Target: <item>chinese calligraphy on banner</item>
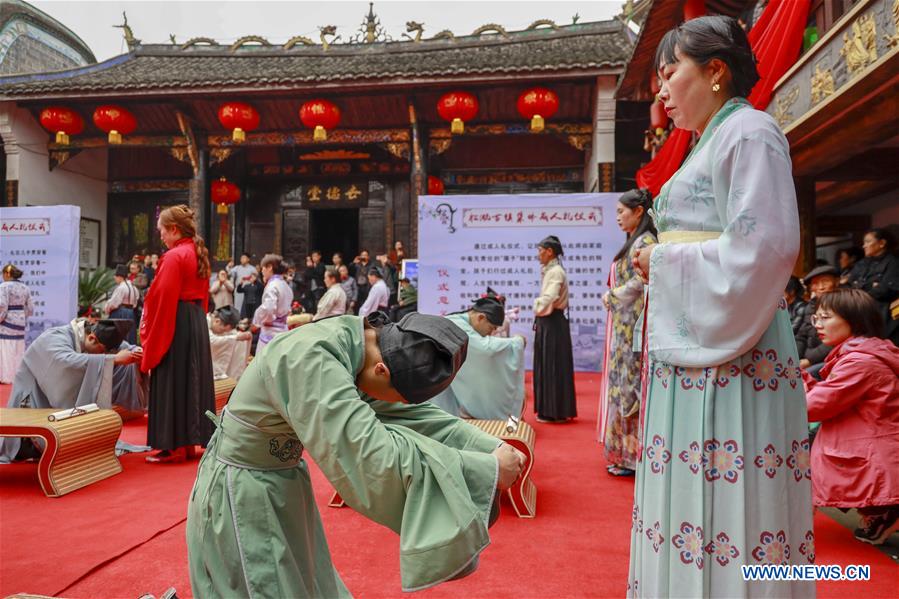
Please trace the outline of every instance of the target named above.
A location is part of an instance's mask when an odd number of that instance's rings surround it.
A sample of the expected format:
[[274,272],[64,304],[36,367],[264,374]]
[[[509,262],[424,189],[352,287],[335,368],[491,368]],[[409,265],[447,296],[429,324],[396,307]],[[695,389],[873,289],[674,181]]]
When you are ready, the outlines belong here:
[[26,345],[31,343],[46,328],[69,323],[76,316],[78,278],[80,215],[79,206],[53,206],[0,208],[0,265],[13,264],[24,273],[21,281],[29,287],[34,305],[34,313],[29,320],[26,336]]
[[570,295],[569,316],[576,371],[598,371],[602,362],[606,312],[601,303],[601,295],[607,288],[608,268],[625,238],[614,221],[618,194],[531,194],[527,195],[442,196],[423,196],[419,198],[419,310],[424,313],[445,314],[467,309],[489,286],[507,298],[506,309],[519,308],[519,318],[511,325],[511,333],[527,337],[526,364],[531,369],[533,340],[533,301],[539,293],[541,273],[536,244],[547,235],[557,235],[562,241],[565,255],[561,258],[569,279]]

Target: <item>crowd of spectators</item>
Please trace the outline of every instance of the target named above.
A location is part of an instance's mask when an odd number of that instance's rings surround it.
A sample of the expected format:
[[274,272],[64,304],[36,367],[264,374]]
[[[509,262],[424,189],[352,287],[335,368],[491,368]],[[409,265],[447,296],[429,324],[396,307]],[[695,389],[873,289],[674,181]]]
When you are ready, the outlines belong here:
[[838,251],[839,267],[819,262],[801,281],[793,276],[785,288],[784,297],[789,307],[807,399],[811,436],[811,469],[814,505],[857,510],[860,518],[854,537],[864,542],[881,545],[899,526],[899,447],[899,321],[894,316],[899,308],[899,259],[896,255],[896,239],[887,229],[872,229],[865,234],[862,249],[849,248]]

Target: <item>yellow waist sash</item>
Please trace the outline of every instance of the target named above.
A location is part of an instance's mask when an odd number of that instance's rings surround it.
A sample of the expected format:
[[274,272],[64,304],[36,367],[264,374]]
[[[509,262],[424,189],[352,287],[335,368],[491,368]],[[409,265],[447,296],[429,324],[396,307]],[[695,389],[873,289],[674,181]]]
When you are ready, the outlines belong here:
[[694,231],[677,230],[673,231],[659,232],[658,239],[660,243],[682,243],[699,242],[709,240],[718,239],[722,234],[721,232],[709,231]]

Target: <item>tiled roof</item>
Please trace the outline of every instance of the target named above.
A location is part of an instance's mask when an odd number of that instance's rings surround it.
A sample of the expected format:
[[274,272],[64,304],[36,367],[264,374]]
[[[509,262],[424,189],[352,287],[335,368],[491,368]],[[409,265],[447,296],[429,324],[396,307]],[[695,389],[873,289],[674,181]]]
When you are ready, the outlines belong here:
[[509,33],[507,37],[488,35],[436,40],[359,44],[333,44],[326,51],[320,46],[295,46],[289,50],[278,46],[244,46],[234,50],[218,45],[196,45],[185,48],[177,45],[143,45],[126,54],[96,65],[60,72],[0,78],[0,97],[20,99],[113,92],[119,95],[211,89],[222,90],[252,87],[288,89],[328,82],[378,82],[437,79],[446,77],[530,74],[624,67],[633,46],[626,28],[617,20]]

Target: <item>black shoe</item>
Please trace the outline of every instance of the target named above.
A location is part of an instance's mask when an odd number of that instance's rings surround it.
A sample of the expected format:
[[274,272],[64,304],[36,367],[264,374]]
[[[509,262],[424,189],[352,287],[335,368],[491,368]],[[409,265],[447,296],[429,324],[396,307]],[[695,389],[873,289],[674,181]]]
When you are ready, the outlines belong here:
[[32,442],[31,438],[22,438],[20,448],[13,460],[14,461],[18,461],[39,460],[42,455],[42,451]]
[[854,536],[860,541],[874,545],[881,545],[888,539],[891,534],[899,530],[899,507],[891,507],[880,514],[872,516],[863,516],[861,523],[859,528],[855,529]]

